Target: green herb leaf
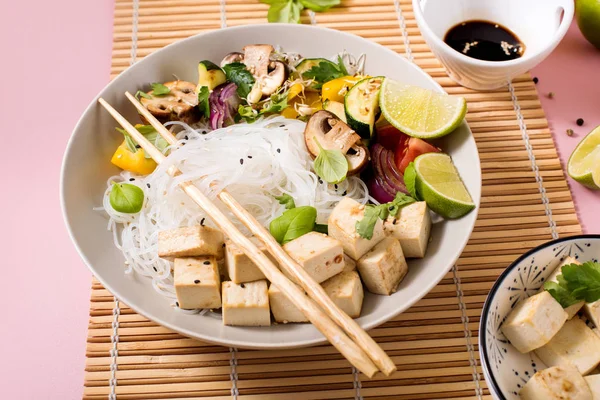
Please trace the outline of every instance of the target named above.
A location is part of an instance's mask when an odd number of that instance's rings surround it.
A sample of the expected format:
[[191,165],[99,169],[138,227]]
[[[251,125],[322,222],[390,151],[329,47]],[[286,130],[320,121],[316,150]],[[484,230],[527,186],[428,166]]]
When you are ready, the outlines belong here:
[[416,190],[416,170],[412,161],[406,168],[404,172],[404,183],[408,191],[413,198],[420,200]]
[[162,96],[170,93],[170,89],[168,87],[161,83],[152,83],[151,85],[153,93],[151,94],[158,96]]
[[348,161],[340,150],[327,150],[322,147],[315,137],[314,139],[320,149],[320,151],[314,162],[313,166],[316,174],[328,183],[339,183],[346,179],[348,168]]
[[401,192],[397,192],[395,197],[392,202],[386,204],[388,210],[390,215],[396,217],[401,209],[406,206],[415,202],[415,199]]
[[315,224],[314,229],[314,231],[319,232],[324,234],[328,234],[328,225],[326,224]]
[[268,113],[277,113],[283,110],[288,107],[287,99],[288,95],[288,91],[284,91],[284,92],[272,94],[269,99],[264,105],[260,112],[261,114]]
[[410,204],[415,202],[415,199],[399,191],[392,202],[375,205],[365,205],[364,216],[362,220],[356,222],[356,229],[358,234],[362,237],[369,240],[372,238],[377,219],[386,220],[389,215],[396,217],[402,208]]
[[[163,138],[158,133],[151,125],[137,125],[136,128],[141,134],[157,148],[164,153],[165,149],[169,146],[168,142]],[[129,151],[133,153],[137,153],[139,146],[129,134],[123,129],[117,127],[116,130],[124,135],[125,141]],[[144,152],[145,158],[151,158],[151,156]]]
[[111,207],[118,212],[131,214],[139,212],[143,206],[144,198],[144,193],[142,189],[135,185],[126,183],[114,183],[111,190],[109,199]]
[[289,195],[289,194],[285,193],[280,196],[275,196],[275,198],[280,204],[284,205],[286,209],[292,209],[296,207],[294,199]]
[[239,117],[248,123],[254,123],[259,116],[259,112],[255,110],[250,106],[239,105],[238,109],[238,113]]
[[223,67],[224,73],[225,71],[227,81],[235,83],[237,86],[237,93],[242,99],[246,99],[253,86],[255,82],[254,78],[243,63],[236,62],[236,63],[227,64]]
[[572,295],[570,291],[556,282],[549,281],[544,283],[544,289],[549,292],[556,301],[560,303],[563,308],[566,308],[580,301]]
[[127,147],[130,152],[135,153],[136,153],[138,149],[136,143],[131,137],[124,129],[117,127],[116,126],[116,130],[124,135],[125,142]]
[[575,264],[566,265],[562,267],[562,277],[564,278],[563,282],[566,282],[567,288],[575,298],[589,302],[594,302],[600,299],[600,264],[593,262],[587,262],[581,265]]
[[338,54],[337,58],[337,62],[339,70],[346,76],[350,75],[345,65],[341,55]]
[[200,111],[200,113],[205,116],[204,117],[208,118],[210,117],[210,113],[209,98],[210,92],[207,86],[202,86],[204,87],[201,87],[198,93],[198,107]]
[[308,206],[303,206],[287,210],[280,216],[271,221],[269,229],[274,238],[281,244],[284,244],[314,230],[317,213],[317,211],[314,207]]
[[145,92],[138,90],[135,95],[135,97],[139,100],[140,97],[143,97],[147,99],[152,99],[152,96],[151,96]]
[[270,0],[264,1],[260,0],[264,3],[271,4],[267,16],[268,22],[275,23],[300,23],[300,12],[304,7],[296,0]]
[[332,7],[340,4],[340,0],[299,0],[302,5],[307,8],[313,11],[318,12],[323,12],[327,10]]
[[327,82],[347,75],[341,71],[337,65],[331,62],[321,62],[314,66],[307,71],[302,74],[302,77],[306,79],[312,79],[315,81],[317,89],[321,88],[322,85]]

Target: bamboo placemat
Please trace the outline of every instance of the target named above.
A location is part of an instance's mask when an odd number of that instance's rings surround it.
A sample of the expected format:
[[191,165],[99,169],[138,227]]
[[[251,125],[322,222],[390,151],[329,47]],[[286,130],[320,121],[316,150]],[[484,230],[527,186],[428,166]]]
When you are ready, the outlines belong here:
[[[450,93],[467,97],[469,111],[467,118],[478,145],[483,173],[483,188],[481,208],[474,232],[457,265],[433,291],[405,313],[371,332],[398,365],[398,371],[390,377],[379,376],[370,380],[352,370],[348,363],[330,346],[281,351],[256,351],[231,349],[207,344],[183,337],[149,321],[117,301],[97,281],[93,282],[87,349],[84,399],[182,399],[186,398],[303,399],[491,399],[479,365],[477,331],[482,305],[494,281],[507,265],[528,249],[560,235],[578,234],[581,230],[572,200],[534,84],[528,74],[518,77],[508,89],[479,93],[460,87],[448,78],[443,68],[429,50],[416,25],[410,0],[343,0],[341,6],[322,14],[304,13],[302,21],[354,33],[391,48],[417,64],[433,77]],[[254,0],[116,0],[111,76],[117,75],[133,62],[172,42],[200,32],[245,24],[266,22],[267,6]]]

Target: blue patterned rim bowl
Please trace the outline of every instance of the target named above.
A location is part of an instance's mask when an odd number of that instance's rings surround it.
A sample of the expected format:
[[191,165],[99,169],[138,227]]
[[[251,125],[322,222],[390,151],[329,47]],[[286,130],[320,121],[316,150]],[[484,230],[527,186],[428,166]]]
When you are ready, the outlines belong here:
[[522,354],[511,345],[501,332],[502,323],[518,302],[537,293],[557,265],[568,256],[573,257],[581,262],[596,261],[600,258],[600,235],[580,235],[554,240],[541,245],[529,251],[520,257],[507,268],[496,281],[489,294],[483,308],[479,330],[479,352],[485,379],[493,397],[498,400],[518,400],[520,390],[530,377],[538,371],[547,367],[535,354]]

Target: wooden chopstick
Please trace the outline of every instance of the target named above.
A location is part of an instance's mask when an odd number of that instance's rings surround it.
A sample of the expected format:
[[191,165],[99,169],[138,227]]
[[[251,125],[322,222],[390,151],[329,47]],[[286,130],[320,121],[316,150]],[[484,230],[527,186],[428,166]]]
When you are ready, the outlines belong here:
[[[383,373],[388,376],[396,370],[396,366],[390,358],[384,351],[358,324],[335,304],[326,293],[322,286],[315,282],[310,276],[296,261],[292,259],[267,230],[227,191],[223,190],[217,195],[230,209],[243,224],[250,229],[252,233],[264,243],[268,250],[276,259],[289,275],[293,277],[314,301],[358,344],[366,353]],[[128,92],[124,93],[138,111],[157,131],[170,145],[176,144],[177,140],[171,132],[161,123],[133,96]]]
[[[191,182],[183,182],[179,184],[185,193],[205,211],[228,237],[257,265],[269,281],[281,289],[293,303],[328,340],[351,364],[368,377],[372,377],[378,370],[367,354],[342,331],[338,325],[334,322],[296,285],[290,281],[266,255],[232,224],[226,215]],[[166,157],[109,104],[104,99],[98,98],[99,102],[141,147],[158,164],[163,163]],[[176,175],[181,172],[175,167],[171,167],[167,172],[172,175]]]

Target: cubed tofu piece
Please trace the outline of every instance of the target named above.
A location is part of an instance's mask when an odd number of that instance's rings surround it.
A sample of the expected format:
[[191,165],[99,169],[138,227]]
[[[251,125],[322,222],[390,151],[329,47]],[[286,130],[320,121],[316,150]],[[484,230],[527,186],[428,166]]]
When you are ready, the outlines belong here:
[[204,256],[200,257],[175,258],[174,263],[174,284],[177,300],[181,309],[188,309],[221,308],[221,299],[220,292],[221,286],[217,261],[214,256]]
[[400,243],[396,238],[388,237],[381,241],[361,258],[357,261],[357,268],[364,283],[369,291],[376,294],[389,295],[394,292],[408,271],[408,267],[401,248]]
[[431,230],[431,217],[425,202],[416,202],[404,207],[403,207],[395,217],[389,216],[384,223],[384,231],[389,235],[399,240],[404,254],[405,258],[423,258],[425,255]]
[[167,230],[159,232],[158,241],[158,253],[159,257],[171,260],[177,257],[189,257],[210,255],[222,259],[224,239],[222,232],[216,229],[206,226],[194,226]]
[[223,324],[234,326],[269,326],[271,322],[270,316],[269,299],[266,279],[247,283],[236,284],[230,280],[222,283],[222,293],[223,301],[222,308]]
[[358,272],[354,271],[350,271],[346,272],[343,272],[329,279],[322,284],[325,291],[335,304],[349,316],[353,318],[357,318],[360,316],[364,295],[362,284]]
[[552,296],[549,292],[543,291],[520,302],[510,313],[502,325],[502,331],[516,349],[522,353],[527,353],[543,346],[548,343],[553,336],[557,334],[567,319],[568,316],[562,307]]
[[545,345],[535,350],[536,355],[548,366],[572,366],[577,368],[582,375],[588,375],[600,362],[600,339],[580,318],[573,318],[565,323],[558,333],[552,337],[550,341]]
[[[237,283],[250,282],[267,278],[265,276],[261,271],[239,247],[230,240],[226,238],[225,245],[225,262],[229,277],[233,282]],[[249,239],[264,253],[268,256],[275,265],[277,265],[276,261],[267,250],[265,245],[256,236]]]
[[[566,265],[574,263],[581,264],[577,260],[571,257],[567,257],[552,273],[545,281],[557,282],[557,276],[562,274],[561,269],[565,264]],[[581,309],[585,304],[584,300],[565,308],[565,311],[568,315],[568,319],[573,318]],[[543,285],[540,289],[540,292],[544,290]]]
[[575,368],[569,367],[552,367],[535,373],[522,389],[519,393],[521,400],[593,400],[592,394],[588,385],[583,377]]
[[344,254],[344,268],[342,272],[354,271],[355,270],[357,265],[355,260],[354,260],[350,257],[348,255]]
[[600,300],[598,300],[598,301],[590,303],[585,303],[583,306],[583,310],[585,314],[589,319],[596,327],[600,327]]
[[594,375],[590,375],[585,377],[584,378],[592,394],[592,399],[595,400],[600,400],[600,377],[599,373]]
[[383,221],[378,219],[375,225],[372,238],[368,239],[363,238],[356,232],[356,223],[364,218],[364,206],[351,198],[346,197],[337,204],[328,219],[328,230],[329,236],[340,241],[344,250],[349,256],[355,260],[360,258],[371,249],[385,237],[383,229]]
[[308,322],[308,319],[276,285],[271,284],[268,291],[271,311],[276,321],[280,323],[299,322]]
[[335,275],[339,274],[344,268],[344,257],[342,245],[339,241],[321,233],[315,232],[310,232],[295,239],[283,245],[283,249],[318,283],[320,283]]

